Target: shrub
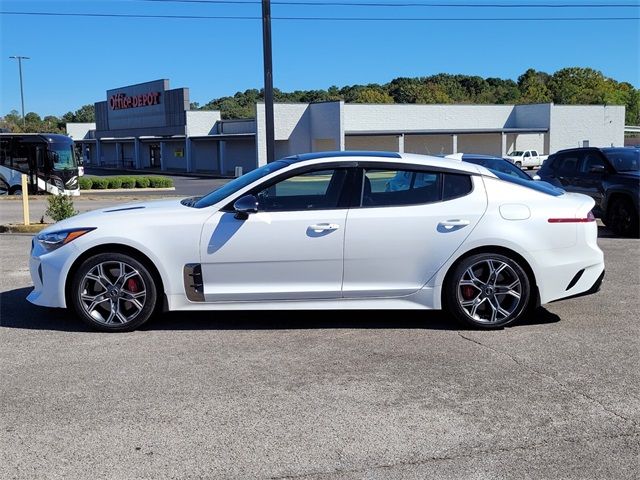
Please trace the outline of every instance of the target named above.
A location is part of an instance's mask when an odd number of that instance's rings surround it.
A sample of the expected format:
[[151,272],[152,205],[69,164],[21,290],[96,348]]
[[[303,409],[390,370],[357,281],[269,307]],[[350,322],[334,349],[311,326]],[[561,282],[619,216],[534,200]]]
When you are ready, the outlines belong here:
[[136,178],[131,176],[124,176],[119,178],[121,178],[121,188],[130,189],[135,188],[136,186]]
[[72,197],[65,195],[52,195],[48,197],[48,206],[44,214],[51,218],[56,222],[60,221],[75,215],[78,213],[74,208]]
[[150,182],[149,177],[136,177],[136,188],[148,188],[150,184]]
[[170,178],[166,177],[156,176],[151,176],[147,178],[149,178],[150,186],[152,188],[166,188],[171,187],[173,186],[173,182]]
[[108,178],[100,177],[95,177],[94,179],[93,177],[93,182],[92,189],[99,189],[97,190],[107,189],[109,184]]
[[84,176],[79,178],[79,185],[81,190],[89,190],[92,188],[93,184],[93,178]]
[[110,189],[117,189],[121,188],[122,184],[122,180],[121,177],[108,177],[107,180],[108,180],[108,184],[107,188]]

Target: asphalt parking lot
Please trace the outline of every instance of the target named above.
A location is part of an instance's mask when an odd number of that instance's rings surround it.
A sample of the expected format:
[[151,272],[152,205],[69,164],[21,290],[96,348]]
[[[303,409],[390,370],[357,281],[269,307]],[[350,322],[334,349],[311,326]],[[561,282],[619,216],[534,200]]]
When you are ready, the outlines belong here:
[[90,478],[94,479],[181,478],[356,479],[495,478],[636,479],[640,468],[640,334],[639,320],[640,240],[615,238],[601,228],[600,246],[605,252],[607,275],[600,294],[551,304],[524,323],[504,330],[485,332],[458,329],[444,314],[429,312],[292,312],[168,313],[134,333],[110,334],[90,332],[67,312],[37,308],[24,301],[30,287],[27,265],[30,236],[0,234],[0,406],[0,479]]

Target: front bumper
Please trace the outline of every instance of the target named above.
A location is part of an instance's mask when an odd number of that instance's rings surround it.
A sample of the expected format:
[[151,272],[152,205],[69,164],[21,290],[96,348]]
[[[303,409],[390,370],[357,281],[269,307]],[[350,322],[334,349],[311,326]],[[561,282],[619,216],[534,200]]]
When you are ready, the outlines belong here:
[[66,276],[79,252],[73,242],[51,252],[46,251],[34,238],[29,263],[29,267],[34,289],[27,297],[28,301],[34,305],[57,308],[66,308],[65,289]]

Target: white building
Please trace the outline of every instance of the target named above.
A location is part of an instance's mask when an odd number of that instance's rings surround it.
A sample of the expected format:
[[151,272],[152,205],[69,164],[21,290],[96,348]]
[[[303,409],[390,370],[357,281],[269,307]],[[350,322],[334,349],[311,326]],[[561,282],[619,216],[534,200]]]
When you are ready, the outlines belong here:
[[[504,156],[512,150],[533,149],[549,154],[561,149],[580,146],[624,146],[625,106],[536,104],[532,105],[473,105],[347,104],[340,101],[305,104],[278,104],[274,105],[276,158],[299,153],[336,150],[380,150],[440,155],[461,152]],[[233,175],[236,166],[246,171],[266,163],[265,104],[256,104],[256,120],[222,120],[219,111],[189,111],[188,88],[169,90],[169,80],[159,80],[108,91],[106,101],[96,103],[96,124],[67,124],[67,132],[83,149],[86,162],[94,166],[208,173],[220,175]]]

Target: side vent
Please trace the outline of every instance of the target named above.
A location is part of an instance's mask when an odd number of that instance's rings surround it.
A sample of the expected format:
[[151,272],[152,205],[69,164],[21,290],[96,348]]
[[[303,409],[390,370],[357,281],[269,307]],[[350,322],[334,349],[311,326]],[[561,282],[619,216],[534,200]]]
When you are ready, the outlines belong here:
[[196,302],[204,302],[205,299],[204,294],[204,289],[202,273],[201,264],[185,264],[183,272],[183,279],[187,298],[191,301]]

